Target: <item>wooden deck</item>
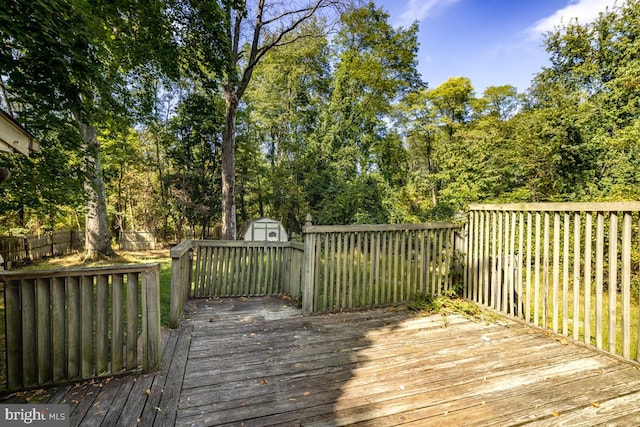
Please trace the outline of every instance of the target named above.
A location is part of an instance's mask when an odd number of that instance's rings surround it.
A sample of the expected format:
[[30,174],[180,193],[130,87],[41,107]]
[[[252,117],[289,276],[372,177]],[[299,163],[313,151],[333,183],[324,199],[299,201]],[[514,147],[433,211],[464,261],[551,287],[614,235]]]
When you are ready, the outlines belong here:
[[368,425],[381,426],[414,425],[418,426],[597,425],[621,426],[640,425],[640,371],[637,367],[508,320],[500,324],[469,320],[459,316],[419,316],[395,309],[303,317],[286,301],[274,298],[191,300],[181,328],[163,334],[164,367],[154,375],[127,377],[9,395],[0,402],[69,403],[72,426],[127,426],[298,425],[311,426]]

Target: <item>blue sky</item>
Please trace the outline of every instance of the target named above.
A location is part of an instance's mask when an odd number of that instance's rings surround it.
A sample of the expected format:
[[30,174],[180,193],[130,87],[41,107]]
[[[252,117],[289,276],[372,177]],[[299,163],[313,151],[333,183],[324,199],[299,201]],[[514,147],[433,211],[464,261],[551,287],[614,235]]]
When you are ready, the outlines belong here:
[[583,24],[591,21],[608,6],[613,6],[616,0],[373,0],[389,14],[391,25],[407,27],[414,21],[418,21],[420,30],[419,36],[420,48],[418,57],[419,63],[418,68],[430,88],[435,88],[451,77],[463,76],[470,78],[478,97],[486,87],[509,84],[517,87],[521,93],[530,86],[533,75],[547,65],[548,56],[542,47],[543,33],[572,18]]

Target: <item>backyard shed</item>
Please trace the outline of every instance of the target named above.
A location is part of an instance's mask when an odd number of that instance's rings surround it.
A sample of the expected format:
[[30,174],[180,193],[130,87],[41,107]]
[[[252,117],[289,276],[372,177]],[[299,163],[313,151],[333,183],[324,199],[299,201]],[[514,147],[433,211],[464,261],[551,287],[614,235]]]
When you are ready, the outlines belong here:
[[241,233],[245,241],[256,241],[279,242],[284,242],[288,241],[288,236],[283,226],[279,221],[268,218],[260,218],[258,219],[252,220],[246,223]]

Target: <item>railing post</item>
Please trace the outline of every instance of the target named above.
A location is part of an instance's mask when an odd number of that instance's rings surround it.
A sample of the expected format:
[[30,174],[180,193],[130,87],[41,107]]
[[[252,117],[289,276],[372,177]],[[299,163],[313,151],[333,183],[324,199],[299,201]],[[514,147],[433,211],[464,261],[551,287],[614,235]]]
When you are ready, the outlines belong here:
[[179,326],[183,312],[184,304],[191,281],[192,257],[192,240],[187,240],[172,248],[170,253],[172,260],[171,287],[170,306],[170,328],[176,328]]
[[292,242],[288,242],[288,246],[282,248],[282,265],[280,271],[282,271],[280,281],[281,279],[283,293],[293,296],[291,290],[292,264],[293,250],[291,246]]
[[148,269],[141,274],[142,290],[143,326],[143,334],[145,338],[143,358],[143,369],[146,373],[152,371],[159,366],[162,358],[161,351],[160,316],[160,303],[159,266],[157,265]]
[[305,250],[304,248],[304,279],[302,294],[302,311],[305,316],[313,312],[314,303],[313,299],[314,295],[315,255],[315,245],[316,235],[308,229],[312,226],[312,218],[310,214],[307,214],[305,227],[303,229]]

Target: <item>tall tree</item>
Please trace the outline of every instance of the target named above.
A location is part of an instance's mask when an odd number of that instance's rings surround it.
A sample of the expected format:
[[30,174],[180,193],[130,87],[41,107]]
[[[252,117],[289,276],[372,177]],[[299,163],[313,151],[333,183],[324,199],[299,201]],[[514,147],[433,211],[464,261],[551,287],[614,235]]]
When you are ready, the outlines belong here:
[[[87,105],[93,94],[93,84],[99,80],[99,61],[92,45],[95,35],[83,5],[63,0],[50,0],[35,2],[9,0],[0,13],[0,33],[2,37],[0,71],[2,77],[5,102],[11,111],[19,113],[21,119],[30,123],[33,132],[44,137],[42,141],[45,153],[49,150],[53,134],[64,134],[67,138],[65,148],[79,150],[81,138],[79,123],[87,117]],[[69,128],[75,128],[75,136],[68,132]]]
[[[551,174],[543,188],[553,190],[555,199],[584,199],[635,198],[638,194],[638,175],[629,172],[640,165],[640,154],[632,140],[640,111],[638,101],[640,94],[638,82],[640,78],[638,52],[640,5],[637,1],[626,1],[601,13],[595,22],[582,25],[574,20],[546,36],[545,46],[550,56],[550,66],[543,69],[535,78],[530,97],[531,112],[526,112],[530,118],[538,117],[542,121],[529,124],[528,128],[541,130],[530,134],[541,136],[538,140],[529,138],[527,144],[536,147],[548,147],[544,169]],[[525,132],[521,138],[528,139]]]
[[269,51],[283,45],[299,42],[300,37],[288,37],[302,24],[323,11],[338,5],[337,0],[313,0],[286,4],[281,2],[265,0],[257,0],[257,4],[248,4],[243,1],[224,1],[226,29],[230,39],[230,53],[227,58],[224,81],[221,88],[225,99],[225,126],[222,139],[222,234],[225,239],[235,239],[237,234],[235,188],[235,164],[236,123],[239,106],[252,78],[255,67]]
[[134,86],[143,69],[151,64],[158,65],[161,59],[171,57],[162,51],[171,41],[168,22],[165,15],[165,3],[161,0],[142,0],[135,2],[86,2],[78,0],[51,0],[33,1],[10,0],[0,15],[2,36],[2,69],[0,73],[11,88],[16,100],[27,110],[38,111],[64,126],[75,125],[83,150],[86,200],[85,224],[86,230],[86,257],[91,258],[112,255],[110,230],[107,221],[104,183],[101,166],[98,127],[108,117],[125,117],[132,107],[129,89]]
[[[323,197],[313,207],[319,211],[318,217],[325,222],[342,223],[399,220],[399,216],[392,212],[396,204],[390,200],[392,196],[391,186],[401,184],[400,171],[404,157],[404,149],[392,126],[396,108],[404,96],[422,86],[417,69],[417,23],[407,28],[395,28],[390,25],[388,14],[371,2],[362,7],[353,7],[341,16],[341,25],[334,42],[337,56],[329,103],[323,115],[323,122],[318,136],[324,151],[325,161],[329,166]],[[362,200],[363,194],[376,195]]]
[[220,136],[222,129],[222,119],[223,103],[221,97],[213,95],[209,92],[195,92],[189,94],[178,107],[176,116],[172,118],[170,128],[175,138],[167,151],[168,158],[172,164],[172,173],[166,176],[168,187],[172,193],[176,208],[189,224],[189,229],[194,231],[198,225],[203,239],[207,236],[213,220],[218,221],[220,216]]
[[341,29],[334,40],[339,56],[334,75],[332,97],[326,113],[325,126],[325,142],[337,156],[342,156],[344,170],[352,177],[378,167],[377,160],[371,155],[377,151],[374,146],[383,141],[389,130],[387,122],[393,115],[393,108],[407,93],[418,88],[421,84],[417,70],[417,24],[404,28],[395,29],[388,23],[389,15],[370,1],[365,7],[351,9],[341,17]]
[[[321,114],[328,98],[330,76],[328,40],[324,35],[324,22],[314,19],[302,25],[286,38],[306,37],[305,43],[292,44],[270,51],[255,68],[252,82],[247,91],[245,97],[247,119],[244,128],[238,132],[238,148],[244,151],[251,146],[255,147],[253,154],[262,160],[262,179],[238,175],[240,190],[245,190],[249,180],[263,184],[259,194],[266,196],[255,199],[260,204],[256,214],[271,216],[281,221],[288,230],[298,232],[308,210],[305,193],[304,172],[315,169],[308,164],[307,154],[310,141],[319,127]],[[238,169],[247,169],[240,161],[257,161],[238,156]],[[246,202],[239,216],[241,220],[246,220]],[[239,194],[240,203],[248,201],[244,194]]]

